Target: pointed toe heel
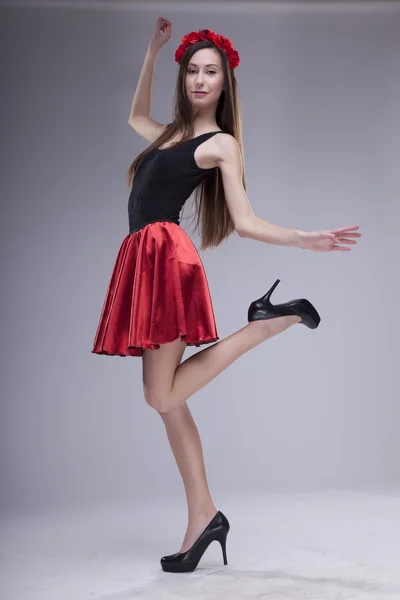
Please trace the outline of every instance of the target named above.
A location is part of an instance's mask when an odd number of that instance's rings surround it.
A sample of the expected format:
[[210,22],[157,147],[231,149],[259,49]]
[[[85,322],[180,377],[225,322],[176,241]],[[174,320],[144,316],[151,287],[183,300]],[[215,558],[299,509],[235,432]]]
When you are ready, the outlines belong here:
[[297,315],[302,319],[298,322],[312,329],[316,329],[320,323],[321,319],[315,307],[306,299],[297,299],[284,303],[273,305],[270,300],[272,293],[279,283],[281,279],[277,279],[265,295],[251,303],[248,310],[248,321],[266,320],[275,318],[281,316]]
[[217,540],[221,545],[224,565],[227,565],[226,544],[226,540],[230,527],[228,520],[222,512],[218,511],[205,529],[188,551],[182,553],[180,552],[162,557],[160,563],[163,571],[176,573],[191,572],[195,570],[206,549],[212,541]]

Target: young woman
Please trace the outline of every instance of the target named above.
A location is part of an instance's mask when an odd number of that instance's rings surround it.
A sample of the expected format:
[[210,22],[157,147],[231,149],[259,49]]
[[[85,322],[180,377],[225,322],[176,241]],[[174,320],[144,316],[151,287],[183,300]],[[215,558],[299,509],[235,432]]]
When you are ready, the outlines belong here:
[[[147,52],[132,105],[129,124],[151,144],[133,162],[128,173],[128,183],[131,187],[128,207],[129,231],[119,250],[105,299],[92,351],[98,354],[142,357],[144,396],[149,405],[160,414],[184,484],[188,507],[188,525],[180,551],[161,559],[162,570],[176,572],[193,571],[211,540],[220,541],[226,565],[226,539],[230,524],[224,514],[216,509],[208,487],[199,432],[185,401],[216,377],[239,357],[262,342],[299,322],[314,330],[321,320],[314,306],[306,298],[273,305],[270,296],[279,279],[264,296],[252,302],[248,309],[248,324],[225,339],[219,341],[207,279],[200,257],[190,238],[179,224],[180,211],[192,192],[196,191],[197,225],[201,224],[201,250],[217,246],[234,231],[240,236],[274,244],[324,252],[351,250],[342,243],[356,244],[358,225],[329,231],[308,232],[280,227],[254,216],[246,194],[238,92],[234,69],[239,65],[239,55],[227,38],[208,29],[186,34],[174,56],[179,64],[173,122],[165,126],[149,117],[153,70],[157,53],[171,39],[171,22],[164,18],[158,18]],[[218,342],[181,362],[186,346],[198,346]]]

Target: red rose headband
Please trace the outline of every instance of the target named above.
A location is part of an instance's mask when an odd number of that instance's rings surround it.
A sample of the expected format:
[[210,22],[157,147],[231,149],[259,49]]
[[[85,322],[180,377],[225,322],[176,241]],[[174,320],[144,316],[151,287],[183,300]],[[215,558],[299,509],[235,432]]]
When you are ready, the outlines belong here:
[[233,69],[239,65],[240,61],[238,52],[233,48],[230,40],[222,35],[216,34],[211,30],[207,29],[203,29],[196,32],[191,32],[182,37],[182,42],[175,53],[175,61],[180,64],[183,55],[189,46],[199,41],[208,40],[212,42],[219,48],[226,53],[230,67]]

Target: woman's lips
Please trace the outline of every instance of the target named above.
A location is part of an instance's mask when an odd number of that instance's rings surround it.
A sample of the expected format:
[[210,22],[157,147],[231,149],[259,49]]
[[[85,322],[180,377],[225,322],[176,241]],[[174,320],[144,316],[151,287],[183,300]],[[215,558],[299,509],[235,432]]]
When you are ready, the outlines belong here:
[[208,93],[204,92],[199,92],[195,91],[194,94],[198,96],[204,96]]

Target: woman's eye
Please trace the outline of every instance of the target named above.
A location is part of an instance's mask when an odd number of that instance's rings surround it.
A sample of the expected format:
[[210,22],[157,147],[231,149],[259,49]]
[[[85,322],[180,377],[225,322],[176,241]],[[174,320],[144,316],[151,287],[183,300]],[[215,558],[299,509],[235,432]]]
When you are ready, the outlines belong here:
[[[192,69],[189,69],[188,72],[190,74],[195,73],[196,71]],[[214,70],[210,70],[208,71],[207,72],[207,73],[211,73],[215,74],[217,72]]]

